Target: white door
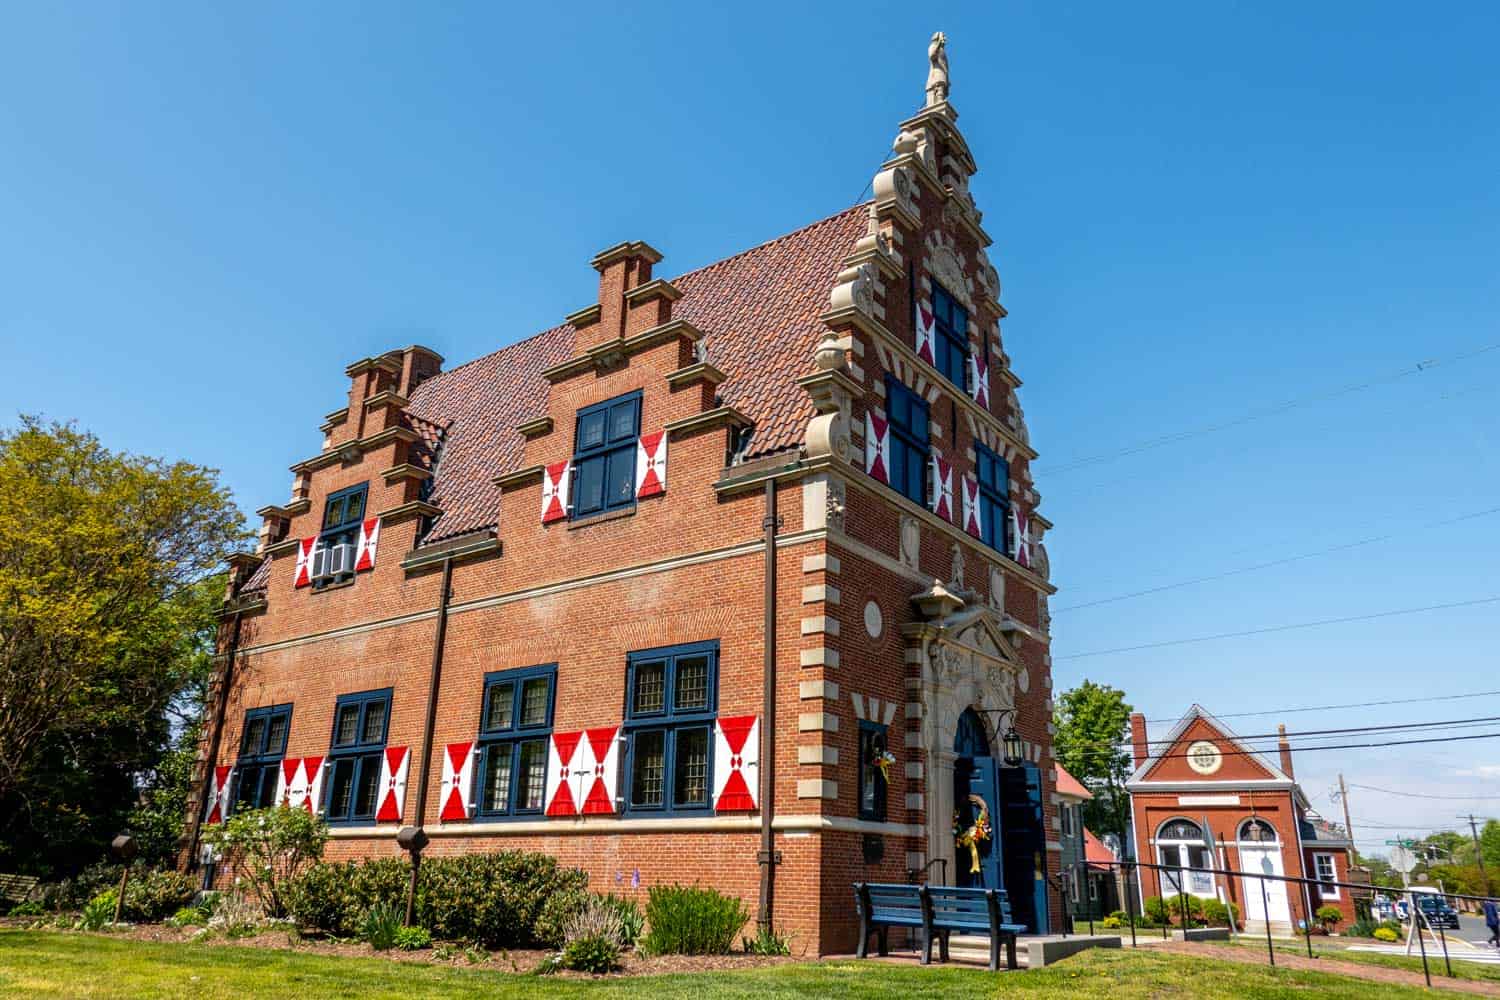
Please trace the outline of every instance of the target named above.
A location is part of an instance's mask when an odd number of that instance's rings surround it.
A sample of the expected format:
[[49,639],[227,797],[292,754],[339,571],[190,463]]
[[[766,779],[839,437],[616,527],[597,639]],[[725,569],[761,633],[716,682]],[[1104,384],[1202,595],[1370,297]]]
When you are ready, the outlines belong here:
[[[1244,914],[1246,921],[1268,921],[1272,923],[1290,923],[1290,912],[1286,883],[1268,878],[1256,878],[1247,874],[1242,880]],[[1270,876],[1282,876],[1284,872],[1279,846],[1242,843],[1239,849],[1241,870],[1246,873],[1258,872]]]

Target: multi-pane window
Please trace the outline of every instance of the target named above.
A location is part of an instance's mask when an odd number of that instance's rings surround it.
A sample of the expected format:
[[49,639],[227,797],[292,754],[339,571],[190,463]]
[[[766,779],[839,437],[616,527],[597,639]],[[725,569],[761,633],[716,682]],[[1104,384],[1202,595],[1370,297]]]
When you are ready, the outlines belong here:
[[951,382],[962,389],[966,386],[967,368],[969,352],[968,319],[966,310],[942,286],[934,285],[933,294],[936,334],[934,340],[934,354],[936,367]]
[[324,551],[320,561],[315,560],[314,574],[326,565],[329,573],[314,576],[313,587],[322,587],[352,579],[360,529],[365,513],[368,488],[366,483],[334,492],[327,498],[318,547]]
[[577,416],[572,493],[574,519],[612,510],[632,507],[635,501],[635,466],[640,423],[641,394],[637,392],[579,410]]
[[887,770],[890,765],[887,761],[887,727],[867,721],[861,721],[859,729],[858,759],[859,777],[859,793],[858,806],[860,819],[884,821],[887,815]]
[[1339,887],[1334,883],[1338,882],[1334,855],[1325,853],[1315,853],[1313,857],[1316,875],[1319,882],[1319,893],[1324,899],[1339,898]]
[[556,675],[555,664],[491,673],[485,679],[479,740],[477,814],[485,818],[541,812],[544,807],[548,741],[552,724]]
[[887,414],[889,422],[890,455],[889,484],[914,502],[925,505],[929,448],[929,406],[927,401],[893,378],[887,378]]
[[1006,544],[1009,525],[1009,492],[1008,465],[1004,458],[982,445],[976,443],[976,477],[978,481],[981,516],[981,540],[993,547],[1009,554]]
[[330,777],[326,815],[329,822],[373,821],[376,811],[383,757],[387,735],[391,695],[390,689],[340,696],[336,704],[332,741],[329,755]]
[[627,810],[664,812],[706,810],[710,806],[712,729],[716,711],[718,643],[710,642],[630,654],[627,670],[626,721],[629,744],[627,772]]
[[291,712],[291,705],[280,705],[247,710],[236,765],[236,787],[234,799],[236,809],[265,808],[276,804],[275,795],[281,763],[285,752]]

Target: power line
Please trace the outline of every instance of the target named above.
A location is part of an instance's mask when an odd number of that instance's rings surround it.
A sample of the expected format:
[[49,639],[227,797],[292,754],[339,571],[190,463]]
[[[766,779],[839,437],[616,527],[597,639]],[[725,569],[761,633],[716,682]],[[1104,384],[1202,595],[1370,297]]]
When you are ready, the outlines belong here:
[[[1465,742],[1475,740],[1500,737],[1500,731],[1486,733],[1468,734],[1405,740],[1394,740],[1378,743],[1352,743],[1316,745],[1290,748],[1292,754],[1303,754],[1315,751],[1349,749],[1379,749],[1389,747],[1425,744]],[[1268,752],[1251,749],[1242,750],[1229,749],[1219,751],[1225,757],[1236,756],[1262,758],[1268,756]],[[1186,759],[1192,755],[1188,752],[1157,755],[1150,758],[1151,763],[1174,759]],[[1099,749],[1082,748],[1084,753],[1101,753]],[[1468,797],[1477,799],[1494,798],[1498,796]],[[1350,787],[1367,787],[1350,783]]]
[[1500,595],[1478,599],[1368,614],[1327,619],[1204,636],[1178,639],[1052,657],[1055,662],[1061,660],[1068,660],[1228,639],[1245,637],[1340,624],[1373,620],[1412,614],[1482,605],[1500,601]]
[[1081,467],[1111,460],[1274,416],[1309,404],[1339,397],[1398,380],[1426,371],[1445,362],[1450,363],[1466,360],[1499,349],[1500,343],[1487,345],[1444,359],[1421,361],[1390,374],[1328,391],[1292,399],[1268,408],[1253,410],[1231,419],[1149,439],[1116,451],[1087,456],[1056,466],[1047,466],[1033,471],[1038,474],[1051,475]]
[[1500,799],[1500,794],[1469,796],[1459,796],[1437,795],[1400,791],[1359,784],[1349,783],[1351,787],[1405,797],[1434,800],[1455,801],[1486,801]]
[[[1283,558],[1251,565],[1218,573],[1176,582],[1129,593],[1067,606],[1052,610],[1053,615],[1069,611],[1084,609],[1154,594],[1182,587],[1213,581],[1288,564],[1386,541],[1401,537],[1403,533],[1390,533]],[[1500,513],[1500,506],[1429,524],[1427,528],[1437,528],[1493,514]]]
[[[1500,695],[1500,689],[1459,694],[1393,699],[1363,702],[1302,707],[1296,707],[1235,713],[1215,714],[1217,719],[1241,718],[1270,715],[1282,715],[1311,712],[1318,712],[1356,708],[1379,707],[1439,701],[1458,700]],[[1176,718],[1161,718],[1145,720],[1153,724],[1181,721]]]
[[[1313,730],[1266,733],[1246,735],[1235,734],[1234,738],[1239,741],[1305,738],[1327,738],[1333,736],[1407,730],[1419,730],[1440,727],[1456,728],[1474,726],[1500,722],[1500,715],[1462,719],[1439,720]],[[1075,748],[1079,749],[1096,747],[1121,748],[1131,745],[1128,741],[1117,742],[1102,740],[1053,743],[1054,747]],[[1172,745],[1178,742],[1180,737],[1144,741],[1147,745]],[[1272,748],[1263,748],[1256,752],[1264,752]]]

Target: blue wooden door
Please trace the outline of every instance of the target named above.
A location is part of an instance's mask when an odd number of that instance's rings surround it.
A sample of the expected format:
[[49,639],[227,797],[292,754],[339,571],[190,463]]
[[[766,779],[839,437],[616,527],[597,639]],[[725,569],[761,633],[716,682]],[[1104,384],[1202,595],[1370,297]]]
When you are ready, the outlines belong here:
[[1001,862],[1014,922],[1026,925],[1031,933],[1047,933],[1049,929],[1046,871],[1046,850],[1040,771],[1035,765],[1027,764],[1018,767],[998,769],[998,779],[1004,837],[1001,848]]
[[957,873],[954,885],[1001,889],[1005,888],[1005,876],[1002,864],[1003,831],[999,805],[1000,793],[995,758],[977,757],[970,759],[960,759],[956,776],[955,800],[960,829],[966,829],[974,822],[980,808],[971,795],[984,802],[991,828],[991,837],[976,844],[980,871],[973,872],[973,854],[967,846],[955,845]]

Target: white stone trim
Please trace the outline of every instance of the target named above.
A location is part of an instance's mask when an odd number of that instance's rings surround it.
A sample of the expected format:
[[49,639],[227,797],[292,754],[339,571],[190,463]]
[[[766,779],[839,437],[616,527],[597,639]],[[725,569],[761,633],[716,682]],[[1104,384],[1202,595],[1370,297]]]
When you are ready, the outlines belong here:
[[801,650],[799,654],[800,663],[801,667],[810,667],[821,666],[827,668],[837,668],[839,664],[839,655],[837,651],[826,647],[817,647],[817,648]]
[[802,589],[802,603],[806,604],[823,602],[832,605],[839,605],[841,598],[841,594],[837,587],[827,584],[806,585]]
[[837,683],[827,680],[804,680],[799,682],[799,697],[804,700],[816,699],[838,700],[839,692]]
[[824,732],[835,733],[839,731],[838,717],[830,713],[816,712],[805,712],[799,714],[799,732]]
[[814,779],[797,779],[797,798],[802,799],[822,799],[833,800],[838,798],[838,782],[833,780],[812,778]]
[[798,765],[809,766],[837,766],[839,762],[839,753],[838,748],[824,745],[798,745]]
[[800,627],[802,635],[823,634],[834,636],[839,636],[839,624],[837,620],[826,616],[816,616],[802,619]]

